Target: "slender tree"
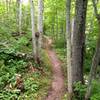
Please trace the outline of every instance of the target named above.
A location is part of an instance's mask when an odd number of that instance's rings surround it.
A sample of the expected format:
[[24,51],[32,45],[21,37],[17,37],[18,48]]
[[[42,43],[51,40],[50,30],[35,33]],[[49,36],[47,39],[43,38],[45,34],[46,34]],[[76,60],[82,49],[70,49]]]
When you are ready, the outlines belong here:
[[9,2],[10,1],[6,0],[6,13],[8,17],[9,11]]
[[68,76],[67,74],[68,78],[68,94],[69,92],[68,100],[72,100],[72,95],[73,91],[72,84],[72,71],[71,58],[71,29],[70,16],[71,4],[71,0],[67,0],[66,9],[66,15],[67,13],[66,18],[66,34],[67,48],[67,70]]
[[[52,33],[54,36],[55,32],[55,15],[53,15],[52,18]],[[55,40],[55,35],[53,38],[54,42]]]
[[97,19],[99,28],[98,39],[97,40],[96,49],[93,57],[92,62],[90,73],[88,82],[88,86],[87,91],[85,96],[85,100],[89,100],[91,95],[92,84],[92,80],[93,80],[96,74],[96,70],[99,62],[100,60],[100,14],[98,14],[98,12],[96,2],[95,0],[92,0],[94,9],[95,15]]
[[30,5],[31,13],[30,11],[31,15],[31,19],[32,29],[32,40],[33,52],[33,56],[36,61],[36,45],[35,32],[35,19],[34,12],[35,14],[34,7],[33,0],[30,0]]
[[43,30],[43,0],[38,0],[38,29],[39,35],[38,39],[37,52],[37,56],[40,60],[41,50],[42,44]]
[[58,33],[59,35],[58,26],[58,9],[56,7],[56,38],[58,41]]
[[20,35],[22,31],[22,0],[18,0],[18,4],[19,8],[18,13],[18,31]]

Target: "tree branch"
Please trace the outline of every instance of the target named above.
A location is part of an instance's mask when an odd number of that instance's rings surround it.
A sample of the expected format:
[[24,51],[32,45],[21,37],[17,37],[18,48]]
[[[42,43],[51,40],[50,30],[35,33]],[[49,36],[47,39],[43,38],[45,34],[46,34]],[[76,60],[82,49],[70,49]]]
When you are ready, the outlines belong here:
[[100,19],[99,17],[100,15],[98,14],[97,5],[95,1],[96,0],[92,0],[94,9],[94,12],[97,19]]

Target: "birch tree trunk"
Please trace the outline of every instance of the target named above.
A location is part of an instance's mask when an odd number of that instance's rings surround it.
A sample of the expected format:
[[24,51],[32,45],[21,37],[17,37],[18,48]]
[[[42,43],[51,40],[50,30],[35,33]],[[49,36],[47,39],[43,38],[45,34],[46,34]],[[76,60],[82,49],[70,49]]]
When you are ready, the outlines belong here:
[[[18,33],[19,30],[19,0],[16,0],[16,29]],[[11,0],[10,1],[10,5],[11,5]],[[11,8],[12,7],[10,7],[10,8]]]
[[58,9],[56,7],[56,29],[55,40],[58,40],[58,33],[59,35],[58,30]]
[[38,0],[38,26],[37,24],[38,28],[39,36],[38,40],[37,53],[37,57],[40,58],[41,54],[42,41],[43,33],[43,0]]
[[72,95],[73,91],[72,84],[72,71],[71,58],[71,30],[70,17],[71,4],[71,0],[67,0],[66,11],[66,15],[67,13],[66,18],[66,34],[67,48],[67,69],[68,83],[68,94],[69,92],[68,100],[72,100]]
[[53,37],[53,41],[55,41],[55,16],[56,15],[52,16],[52,31]]
[[18,21],[19,19],[18,23],[18,26],[19,34],[23,33],[22,32],[22,0],[18,0],[19,10],[19,14]]
[[30,0],[30,5],[31,13],[30,11],[31,15],[31,20],[32,32],[32,41],[33,53],[32,51],[34,59],[36,60],[36,45],[35,32],[35,19],[34,12],[35,14],[34,7],[33,0]]
[[9,2],[10,1],[6,0],[6,13],[8,18],[10,16],[8,15],[9,13]]

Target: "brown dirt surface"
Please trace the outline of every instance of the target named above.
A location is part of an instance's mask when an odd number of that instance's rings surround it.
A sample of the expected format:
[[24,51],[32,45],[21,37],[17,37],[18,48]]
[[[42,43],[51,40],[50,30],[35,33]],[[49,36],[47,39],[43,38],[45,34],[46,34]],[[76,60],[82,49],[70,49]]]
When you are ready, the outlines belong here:
[[58,59],[56,54],[55,51],[49,48],[48,47],[47,51],[50,61],[52,65],[52,69],[53,75],[52,76],[53,78],[50,90],[49,89],[48,94],[45,100],[63,100],[60,98],[62,98],[64,91],[64,78],[61,66],[61,63],[59,59]]

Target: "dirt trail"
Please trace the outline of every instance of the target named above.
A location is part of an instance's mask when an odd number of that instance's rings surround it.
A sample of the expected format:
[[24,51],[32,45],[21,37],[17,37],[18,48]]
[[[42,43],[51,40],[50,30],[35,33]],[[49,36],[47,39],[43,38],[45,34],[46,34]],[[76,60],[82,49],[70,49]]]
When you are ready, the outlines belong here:
[[61,98],[64,92],[64,78],[61,66],[61,62],[59,61],[55,52],[56,51],[54,51],[51,49],[47,49],[47,52],[52,65],[52,70],[53,74],[52,78],[53,77],[51,88],[48,93],[48,96],[47,94],[46,100],[61,100]]

